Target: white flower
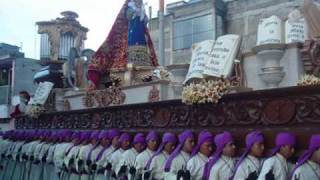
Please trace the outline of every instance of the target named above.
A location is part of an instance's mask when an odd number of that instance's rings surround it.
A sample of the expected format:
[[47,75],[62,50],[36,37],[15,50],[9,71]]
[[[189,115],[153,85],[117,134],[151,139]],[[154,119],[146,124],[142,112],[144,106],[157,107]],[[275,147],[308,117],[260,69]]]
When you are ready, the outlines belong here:
[[297,85],[300,86],[309,86],[316,85],[320,85],[320,78],[317,77],[313,75],[305,75],[298,81]]
[[191,104],[212,103],[217,103],[221,99],[223,95],[227,93],[230,83],[222,78],[220,79],[215,81],[211,80],[207,81],[204,80],[196,84],[194,83],[189,84],[189,85],[184,87],[183,89],[182,96],[182,102],[187,104]]

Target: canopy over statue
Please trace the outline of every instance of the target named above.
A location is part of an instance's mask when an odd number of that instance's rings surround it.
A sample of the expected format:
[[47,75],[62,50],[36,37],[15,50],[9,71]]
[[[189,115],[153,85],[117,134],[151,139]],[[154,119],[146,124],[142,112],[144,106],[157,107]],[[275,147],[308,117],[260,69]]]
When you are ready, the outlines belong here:
[[88,78],[92,83],[94,87],[98,86],[102,76],[107,75],[110,69],[120,69],[125,68],[128,62],[138,66],[157,66],[158,64],[156,57],[155,51],[153,45],[149,32],[146,26],[148,20],[144,10],[144,6],[142,0],[126,0],[117,17],[109,34],[107,38],[99,48],[94,55],[91,63],[88,69]]

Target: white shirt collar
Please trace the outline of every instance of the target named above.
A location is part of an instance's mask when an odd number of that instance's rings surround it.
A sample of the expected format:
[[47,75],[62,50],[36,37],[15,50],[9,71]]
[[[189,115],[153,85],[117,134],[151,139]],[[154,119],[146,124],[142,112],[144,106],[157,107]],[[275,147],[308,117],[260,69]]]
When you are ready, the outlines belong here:
[[279,153],[277,153],[276,156],[276,158],[277,156],[280,161],[281,159],[281,162],[286,164],[287,162],[287,161],[284,156]]
[[204,160],[207,161],[209,158],[205,155],[200,152],[198,152],[199,157]]

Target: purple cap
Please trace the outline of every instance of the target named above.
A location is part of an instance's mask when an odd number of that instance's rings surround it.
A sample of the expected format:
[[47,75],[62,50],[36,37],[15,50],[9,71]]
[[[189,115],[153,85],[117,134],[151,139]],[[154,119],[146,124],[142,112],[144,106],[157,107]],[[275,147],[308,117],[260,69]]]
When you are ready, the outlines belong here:
[[249,154],[252,147],[255,143],[260,143],[264,142],[264,135],[259,131],[253,131],[255,132],[250,132],[252,133],[247,134],[246,139],[246,148],[244,152],[237,163],[235,167],[234,173],[232,177],[234,176],[237,170],[243,161],[247,156]]
[[213,142],[213,137],[212,133],[211,133],[208,131],[205,130],[201,132],[200,133],[198,137],[198,142],[195,148],[192,153],[192,156],[196,155],[199,152],[201,145],[205,143],[206,142]]
[[51,131],[45,131],[43,135],[44,135],[45,138],[50,138],[50,137],[52,133]]
[[119,139],[119,142],[122,143],[126,141],[130,141],[131,140],[131,136],[127,133],[122,133]]
[[145,138],[143,134],[141,133],[139,133],[135,135],[133,142],[133,144],[139,144],[137,143],[145,144]]
[[153,158],[161,153],[164,147],[167,143],[171,143],[175,144],[177,143],[177,139],[175,134],[171,133],[168,133],[168,132],[164,134],[162,138],[162,142],[159,147],[157,151],[154,154],[148,161],[145,168],[148,169],[150,168],[150,164],[151,164]]
[[65,140],[69,137],[71,137],[71,139],[75,139],[73,138],[73,134],[76,134],[69,130],[62,130],[60,131],[59,132],[59,137],[61,140]]
[[51,132],[51,137],[49,137],[53,140],[56,140],[60,137],[59,132],[53,132],[52,134]]
[[91,141],[92,139],[99,140],[100,131],[99,133],[99,131],[95,131],[91,133],[90,137]]
[[98,137],[100,140],[104,138],[109,138],[109,132],[110,131],[104,130],[100,132]]
[[302,165],[308,160],[309,160],[313,153],[319,149],[320,147],[320,134],[316,135],[312,135],[310,139],[309,146],[308,150],[303,153],[299,158],[297,163],[292,172],[291,177],[292,177],[296,169]]
[[80,140],[81,138],[81,134],[82,136],[81,132],[77,131],[79,132],[74,132],[72,135],[72,139],[75,139]]
[[112,129],[109,131],[109,135],[108,136],[110,139],[111,140],[116,137],[119,136],[120,136],[120,132],[116,129]]
[[86,132],[82,132],[81,135],[81,141],[90,140],[91,134],[91,132],[89,131],[84,131]]
[[187,130],[183,132],[179,135],[179,144],[173,152],[168,158],[165,164],[165,170],[166,172],[170,171],[171,165],[173,160],[180,152],[180,151],[184,145],[185,141],[189,138],[194,138],[194,134],[189,130]]
[[149,141],[155,140],[156,142],[159,138],[158,133],[157,135],[156,131],[151,131],[147,134],[146,139],[147,143]]
[[296,142],[295,136],[294,135],[290,133],[283,132],[278,134],[277,133],[276,142],[276,147],[274,148],[272,153],[271,156],[275,155],[280,149],[283,146],[288,145],[295,146]]
[[232,133],[227,132],[223,132],[215,136],[214,141],[216,146],[216,150],[214,154],[206,164],[204,170],[203,179],[207,180],[209,179],[210,171],[212,167],[220,158],[223,150],[226,144],[227,145],[229,143],[234,142],[234,140],[231,134]]

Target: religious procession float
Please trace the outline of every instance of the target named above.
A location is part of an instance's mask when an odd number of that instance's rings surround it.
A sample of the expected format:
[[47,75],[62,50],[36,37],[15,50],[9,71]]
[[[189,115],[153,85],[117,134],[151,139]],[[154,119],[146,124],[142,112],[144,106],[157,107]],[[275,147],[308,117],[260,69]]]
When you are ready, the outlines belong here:
[[[41,82],[25,114],[15,116],[15,126],[17,130],[35,135],[40,131],[38,138],[45,138],[47,133],[52,133],[52,138],[63,142],[67,139],[86,139],[88,144],[97,137],[104,138],[103,132],[107,131],[112,145],[113,138],[119,136],[122,143],[130,140],[130,135],[135,136],[131,142],[136,150],[146,154],[140,156],[132,152],[121,154],[128,151],[120,151],[114,158],[120,158],[116,163],[112,160],[106,160],[106,165],[97,164],[103,155],[99,153],[98,145],[91,145],[92,151],[79,150],[85,155],[77,155],[76,148],[70,148],[66,154],[67,160],[67,167],[61,165],[58,177],[68,179],[81,179],[85,176],[89,179],[107,178],[152,179],[240,179],[298,179],[303,175],[301,168],[319,147],[320,139],[313,134],[320,134],[320,31],[319,20],[314,17],[320,12],[317,6],[308,0],[300,9],[292,10],[285,20],[273,15],[260,19],[257,32],[257,44],[247,52],[242,47],[242,36],[235,34],[224,34],[213,40],[206,40],[193,44],[190,64],[182,70],[180,66],[172,67],[160,66],[152,39],[147,27],[148,19],[141,0],[132,1],[126,0],[107,38],[95,53],[91,53],[86,69],[81,64],[80,52],[75,49],[71,50],[67,63],[63,64],[64,72],[60,82],[64,82],[68,88],[57,88],[55,81],[49,81],[40,75],[45,80]],[[263,150],[266,158],[271,153],[273,159],[265,161],[264,165],[253,166],[247,156],[256,142],[265,144]],[[165,147],[168,142],[178,143],[173,152],[164,163],[162,171],[168,172],[168,176],[152,170],[158,165],[153,161]],[[159,135],[164,135],[159,150],[153,149],[150,158],[148,155],[149,141],[160,140]],[[199,153],[203,151],[202,145],[210,141],[213,145],[210,152],[203,159]],[[319,169],[313,169],[318,164],[308,172],[309,180],[315,180],[320,177]],[[286,151],[285,165],[277,163],[277,153]],[[293,172],[287,165],[287,158],[298,164]],[[146,141],[148,149],[144,150],[135,146]],[[227,145],[236,150],[228,153],[226,149]],[[235,156],[241,156],[240,161],[229,159]],[[225,167],[220,157],[226,157]],[[87,162],[91,153],[96,155]],[[297,151],[293,157],[292,147]],[[178,140],[172,136],[180,134]],[[185,157],[183,151],[190,152]],[[188,139],[194,142],[187,145]],[[27,163],[29,157],[23,157]],[[241,174],[241,168],[247,169]],[[290,150],[283,150],[284,145]],[[13,135],[8,133],[6,138]],[[69,168],[74,163],[75,167]]]

